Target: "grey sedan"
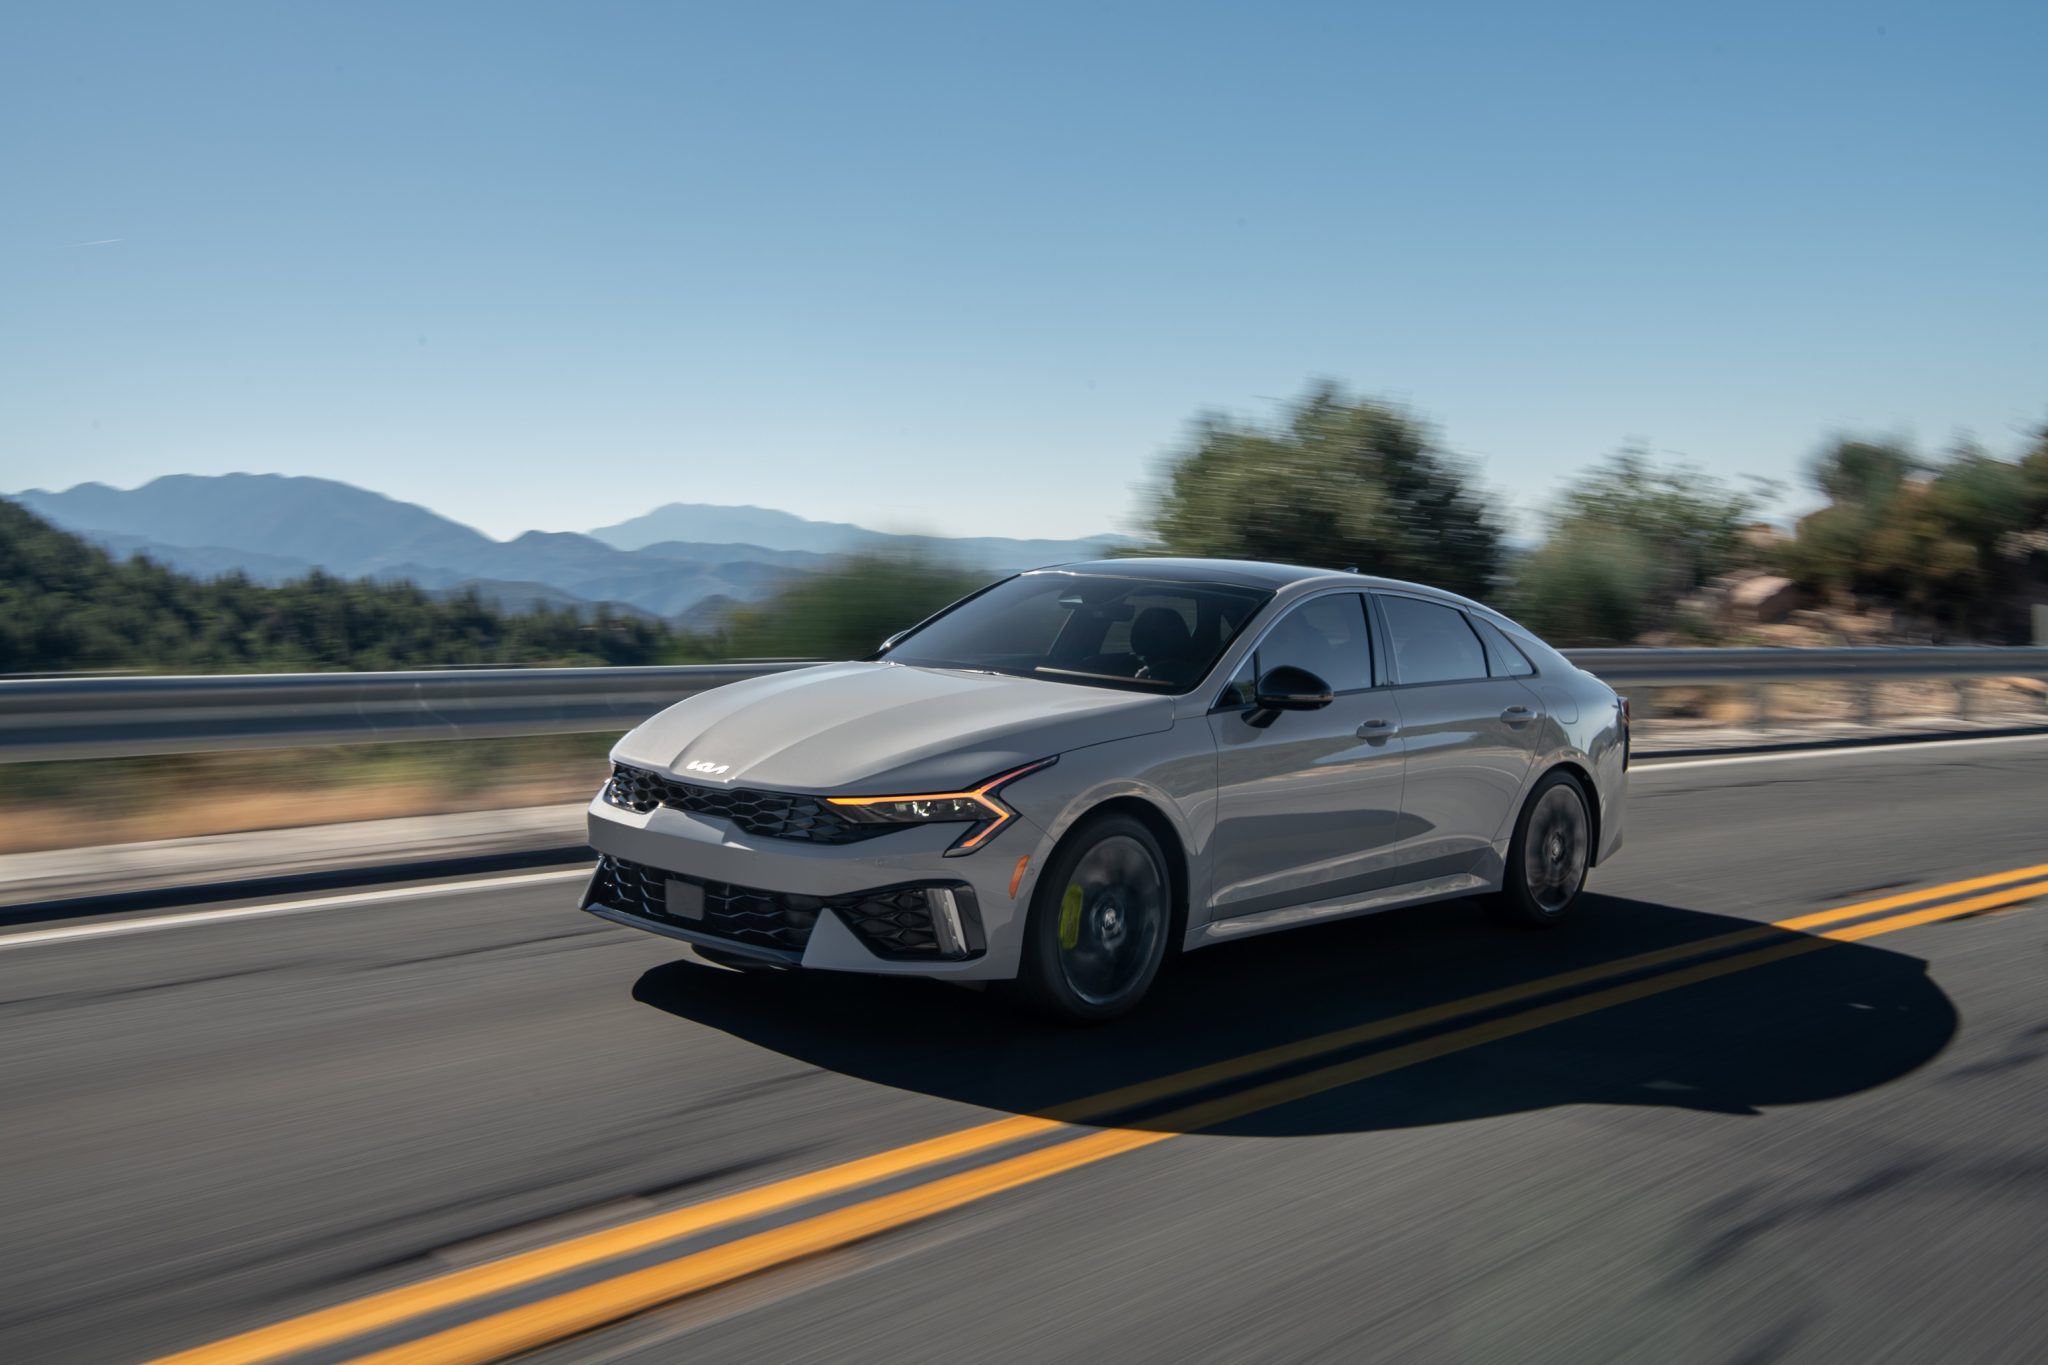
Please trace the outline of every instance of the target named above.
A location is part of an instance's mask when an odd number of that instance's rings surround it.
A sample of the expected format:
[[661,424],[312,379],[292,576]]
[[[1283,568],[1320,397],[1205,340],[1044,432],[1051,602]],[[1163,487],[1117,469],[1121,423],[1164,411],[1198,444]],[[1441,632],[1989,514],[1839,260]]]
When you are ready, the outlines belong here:
[[887,642],[871,659],[785,671],[692,696],[639,725],[613,749],[614,773],[589,808],[590,843],[602,856],[582,903],[594,915],[690,943],[700,956],[729,966],[821,969],[1005,983],[1045,1011],[1077,1021],[1114,1018],[1142,1000],[1166,956],[1272,931],[1447,898],[1481,896],[1510,924],[1547,926],[1568,914],[1589,873],[1621,845],[1630,731],[1627,702],[1499,612],[1431,587],[1346,573],[1251,562],[1140,558],[1064,565],[1001,579]]

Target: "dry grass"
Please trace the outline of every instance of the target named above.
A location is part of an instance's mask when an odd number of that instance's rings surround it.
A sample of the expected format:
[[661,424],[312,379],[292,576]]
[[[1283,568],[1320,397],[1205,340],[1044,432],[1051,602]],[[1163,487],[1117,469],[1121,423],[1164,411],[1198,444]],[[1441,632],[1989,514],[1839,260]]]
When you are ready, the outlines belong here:
[[0,853],[17,852],[575,801],[589,797],[603,780],[610,737],[568,736],[535,739],[385,745],[0,766]]

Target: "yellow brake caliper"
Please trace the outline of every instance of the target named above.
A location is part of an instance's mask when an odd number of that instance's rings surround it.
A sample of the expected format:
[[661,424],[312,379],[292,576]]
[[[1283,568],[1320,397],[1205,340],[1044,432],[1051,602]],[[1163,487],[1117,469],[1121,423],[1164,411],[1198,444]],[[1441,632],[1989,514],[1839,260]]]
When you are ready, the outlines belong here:
[[1083,897],[1082,887],[1071,883],[1066,889],[1063,896],[1059,926],[1059,941],[1063,950],[1073,950],[1078,944]]

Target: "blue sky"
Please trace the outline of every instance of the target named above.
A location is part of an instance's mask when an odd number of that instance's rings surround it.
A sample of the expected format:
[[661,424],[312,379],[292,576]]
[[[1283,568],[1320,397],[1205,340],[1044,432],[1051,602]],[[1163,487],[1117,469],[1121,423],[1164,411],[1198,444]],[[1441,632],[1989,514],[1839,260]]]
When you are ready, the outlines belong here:
[[1525,521],[1566,475],[1632,438],[1724,474],[1789,477],[1830,430],[1899,432],[1935,448],[1964,433],[2006,452],[2048,415],[2048,6],[2036,4],[1670,5],[106,4],[12,4],[0,25],[0,489],[247,469],[335,476],[428,505],[494,533],[592,527],[670,500],[757,503],[896,529],[1061,536],[1130,525],[1143,483],[1203,408],[1254,414],[1320,375],[1414,406]]

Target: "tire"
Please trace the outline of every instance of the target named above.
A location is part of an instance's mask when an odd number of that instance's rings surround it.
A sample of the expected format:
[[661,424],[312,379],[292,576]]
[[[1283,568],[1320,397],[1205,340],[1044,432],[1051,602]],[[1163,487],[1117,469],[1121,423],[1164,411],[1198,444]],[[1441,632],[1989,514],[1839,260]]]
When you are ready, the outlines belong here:
[[1519,814],[1508,852],[1501,890],[1491,899],[1490,908],[1497,919],[1516,927],[1545,928],[1565,920],[1584,886],[1591,857],[1591,817],[1586,792],[1576,778],[1563,770],[1553,770],[1538,781]]
[[1171,883],[1164,854],[1151,832],[1134,817],[1115,813],[1088,818],[1058,846],[1039,877],[1028,914],[1017,989],[1027,1004],[1040,1013],[1068,1023],[1099,1023],[1127,1014],[1141,1002],[1156,978],[1167,951],[1173,916]]

